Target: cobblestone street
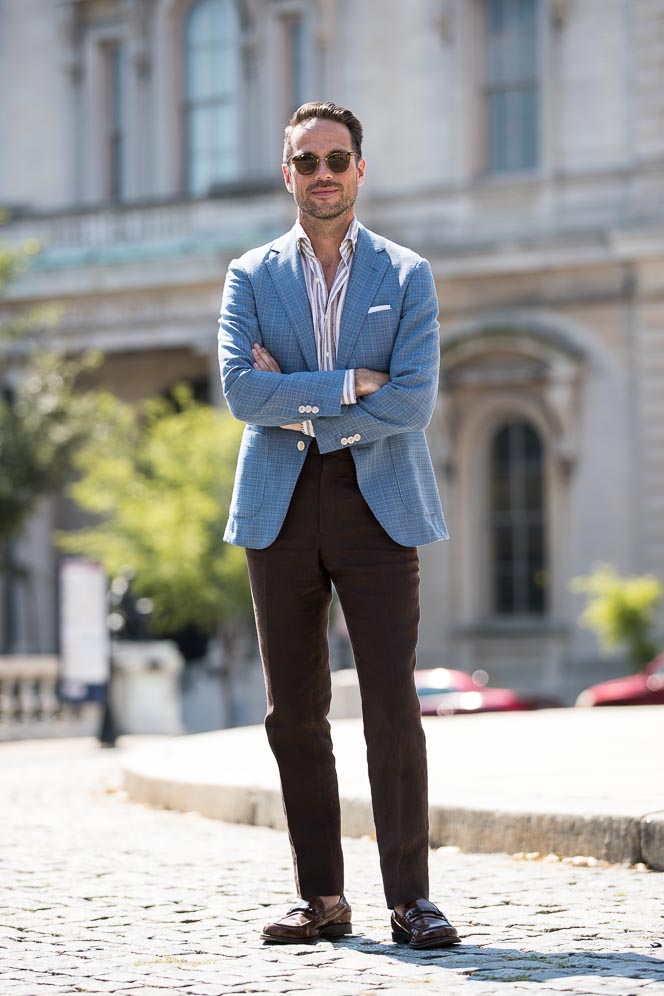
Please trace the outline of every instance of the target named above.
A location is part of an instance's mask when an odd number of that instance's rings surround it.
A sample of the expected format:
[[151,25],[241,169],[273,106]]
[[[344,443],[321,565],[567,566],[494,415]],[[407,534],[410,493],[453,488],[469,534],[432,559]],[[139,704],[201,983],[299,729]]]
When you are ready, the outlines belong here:
[[354,936],[305,946],[264,947],[258,929],[269,918],[284,911],[293,894],[287,836],[268,829],[220,823],[197,815],[155,810],[127,800],[120,788],[121,750],[100,750],[92,740],[2,744],[2,854],[0,868],[0,996],[33,996],[37,994],[112,993],[144,996],[332,992],[345,996],[374,993],[508,994],[513,993],[664,994],[664,874],[619,866],[585,866],[490,855],[467,855],[445,848],[432,854],[432,895],[462,934],[464,944],[452,950],[415,952],[392,943],[379,880],[377,853],[372,840],[346,840],[347,894],[354,910]]

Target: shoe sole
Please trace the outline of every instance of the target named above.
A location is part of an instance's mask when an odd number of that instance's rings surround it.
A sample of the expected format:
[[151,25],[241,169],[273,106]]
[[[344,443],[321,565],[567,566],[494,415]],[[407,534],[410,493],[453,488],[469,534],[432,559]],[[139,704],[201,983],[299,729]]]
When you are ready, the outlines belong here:
[[271,935],[263,933],[261,935],[262,940],[268,943],[295,944],[308,944],[313,943],[322,937],[335,938],[347,935],[352,934],[352,922],[337,924],[331,924],[323,927],[314,936],[301,938]]
[[440,948],[447,948],[461,943],[461,939],[457,936],[452,936],[448,938],[438,938],[427,941],[413,942],[410,935],[405,931],[392,929],[392,939],[398,944],[407,945],[415,949]]

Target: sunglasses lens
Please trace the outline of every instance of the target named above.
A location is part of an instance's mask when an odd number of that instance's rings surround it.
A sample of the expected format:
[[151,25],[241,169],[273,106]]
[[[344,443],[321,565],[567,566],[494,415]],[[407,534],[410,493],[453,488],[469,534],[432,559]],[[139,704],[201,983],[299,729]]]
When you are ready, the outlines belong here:
[[339,152],[330,154],[327,158],[327,163],[331,172],[336,173],[340,173],[344,172],[348,169],[352,153]]
[[304,154],[294,157],[291,160],[297,172],[302,175],[312,175],[316,170],[318,163],[317,157],[309,154]]
[[291,162],[300,175],[313,175],[316,171],[320,161],[325,161],[330,171],[337,174],[345,172],[348,169],[353,153],[340,151],[332,153],[328,156],[321,159],[309,153],[305,153],[292,157]]

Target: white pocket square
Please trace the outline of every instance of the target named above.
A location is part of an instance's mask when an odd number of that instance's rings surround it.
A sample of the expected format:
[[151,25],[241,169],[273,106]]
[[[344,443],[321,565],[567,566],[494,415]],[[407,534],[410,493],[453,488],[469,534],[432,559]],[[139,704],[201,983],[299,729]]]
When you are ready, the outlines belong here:
[[382,304],[380,305],[376,305],[369,308],[368,313],[369,314],[381,311],[387,310],[391,310],[391,304]]

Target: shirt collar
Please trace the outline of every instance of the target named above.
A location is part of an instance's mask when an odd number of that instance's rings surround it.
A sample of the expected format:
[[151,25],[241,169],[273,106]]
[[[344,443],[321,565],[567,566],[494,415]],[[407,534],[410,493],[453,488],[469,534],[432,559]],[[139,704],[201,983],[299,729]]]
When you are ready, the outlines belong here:
[[[352,220],[340,246],[340,251],[343,259],[346,261],[350,254],[355,251],[359,230],[359,223],[356,216],[353,216]],[[315,256],[312,244],[307,234],[298,219],[294,227],[295,236],[297,241],[299,250],[311,257]]]

